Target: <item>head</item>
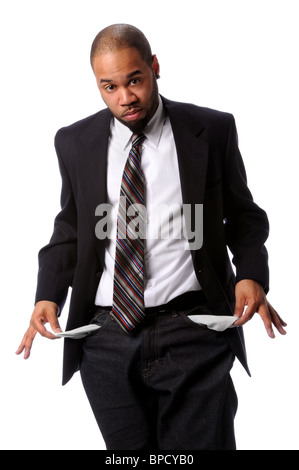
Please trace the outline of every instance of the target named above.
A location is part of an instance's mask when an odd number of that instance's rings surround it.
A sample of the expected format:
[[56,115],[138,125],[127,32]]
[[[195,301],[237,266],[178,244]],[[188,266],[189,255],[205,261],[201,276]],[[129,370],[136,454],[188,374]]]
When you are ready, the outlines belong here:
[[142,132],[156,111],[158,104],[158,92],[157,79],[159,75],[159,64],[156,56],[152,54],[150,46],[142,32],[133,26],[120,24],[107,27],[96,36],[91,49],[91,63],[102,98],[113,114],[118,120],[131,129],[132,132],[137,134]]

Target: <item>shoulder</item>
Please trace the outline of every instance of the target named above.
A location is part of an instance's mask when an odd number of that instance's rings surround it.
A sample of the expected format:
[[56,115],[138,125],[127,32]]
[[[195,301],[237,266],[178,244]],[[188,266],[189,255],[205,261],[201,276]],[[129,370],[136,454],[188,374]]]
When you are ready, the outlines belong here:
[[230,128],[235,122],[234,117],[231,113],[210,108],[206,107],[199,106],[191,103],[187,103],[174,101],[169,100],[165,98],[162,98],[165,106],[167,110],[170,114],[174,115],[183,120],[188,119],[192,121],[200,122],[204,128],[208,129],[217,128]]
[[94,114],[77,121],[58,130],[55,137],[55,145],[62,145],[68,142],[68,143],[82,141],[80,142],[86,143],[95,139],[109,132],[111,116],[109,109],[104,109]]

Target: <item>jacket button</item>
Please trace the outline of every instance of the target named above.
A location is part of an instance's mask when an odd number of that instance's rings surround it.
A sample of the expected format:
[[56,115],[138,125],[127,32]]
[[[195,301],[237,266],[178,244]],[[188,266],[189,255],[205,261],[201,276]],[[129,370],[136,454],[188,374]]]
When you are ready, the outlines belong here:
[[100,271],[96,273],[96,278],[99,278],[97,279],[101,278],[102,274],[102,271]]
[[207,267],[202,267],[202,268],[198,270],[198,274],[203,273],[201,272],[207,269]]

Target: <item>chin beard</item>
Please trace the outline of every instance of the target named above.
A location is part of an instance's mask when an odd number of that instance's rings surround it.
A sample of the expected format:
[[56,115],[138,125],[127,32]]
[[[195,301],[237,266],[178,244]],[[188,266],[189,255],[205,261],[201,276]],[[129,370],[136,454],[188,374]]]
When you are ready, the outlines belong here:
[[122,124],[129,128],[132,133],[136,135],[140,135],[143,132],[149,121],[146,116],[146,118],[140,120],[136,122],[127,122],[121,119],[118,119]]

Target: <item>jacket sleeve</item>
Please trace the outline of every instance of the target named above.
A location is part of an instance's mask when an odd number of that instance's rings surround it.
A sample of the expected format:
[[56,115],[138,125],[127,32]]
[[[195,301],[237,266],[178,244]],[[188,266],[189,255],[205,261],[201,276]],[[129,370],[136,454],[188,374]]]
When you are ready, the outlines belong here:
[[35,302],[46,300],[55,302],[59,307],[59,311],[61,311],[67,298],[68,290],[72,284],[77,258],[77,214],[75,202],[70,179],[68,175],[59,150],[59,140],[60,132],[58,132],[55,138],[55,146],[57,154],[62,181],[61,200],[61,210],[55,219],[53,232],[49,244],[41,249],[38,256],[39,264],[38,278]]
[[236,282],[245,279],[252,279],[261,283],[266,293],[269,291],[269,280],[268,257],[267,251],[264,245],[268,237],[269,231],[269,225],[267,216],[264,210],[257,206],[253,200],[251,193],[247,185],[247,178],[242,158],[238,146],[238,140],[235,122],[233,116],[227,141],[226,156],[224,170],[225,176],[224,199],[224,204],[226,239],[227,244],[233,256],[232,260],[236,268]]

